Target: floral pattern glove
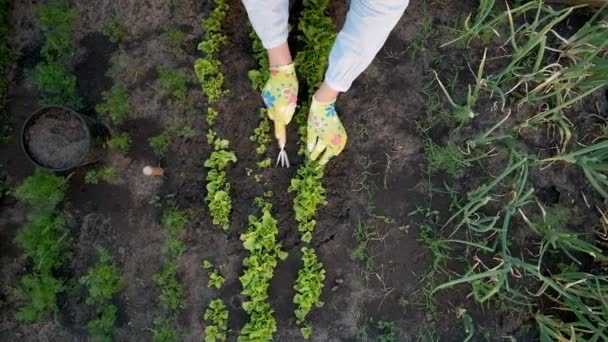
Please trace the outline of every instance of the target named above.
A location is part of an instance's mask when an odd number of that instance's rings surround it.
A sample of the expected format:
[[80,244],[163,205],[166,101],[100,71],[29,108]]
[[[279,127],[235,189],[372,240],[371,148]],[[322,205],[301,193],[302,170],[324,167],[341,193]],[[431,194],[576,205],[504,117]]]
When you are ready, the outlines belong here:
[[345,146],[347,139],[347,135],[341,122],[339,119],[335,109],[335,101],[329,102],[322,102],[316,101],[313,97],[308,118],[307,149],[312,160],[316,160],[324,152],[318,162],[322,165],[326,164],[332,157],[341,153]]
[[297,103],[298,87],[298,83],[294,63],[288,65],[273,67],[270,68],[270,77],[262,91],[262,96],[268,111],[269,118],[274,121],[275,127],[275,135],[278,140],[282,148],[285,144],[286,137],[285,128],[291,120],[295,111]]

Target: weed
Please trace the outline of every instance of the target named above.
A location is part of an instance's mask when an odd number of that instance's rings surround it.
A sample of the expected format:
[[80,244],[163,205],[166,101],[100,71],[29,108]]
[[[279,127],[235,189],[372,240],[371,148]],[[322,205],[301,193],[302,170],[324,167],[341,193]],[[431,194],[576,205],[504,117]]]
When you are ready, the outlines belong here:
[[390,321],[387,321],[381,320],[379,321],[378,322],[378,329],[380,330],[381,334],[379,337],[379,341],[382,342],[395,342],[397,341],[396,332],[396,326],[394,322]]
[[131,146],[132,140],[129,134],[125,132],[123,132],[115,135],[110,139],[106,143],[107,147],[113,150],[119,151],[121,153],[125,155],[129,152]]
[[158,99],[167,98],[167,103],[169,106],[187,109],[189,105],[187,100],[188,84],[190,81],[190,76],[183,70],[177,69],[173,69],[163,66],[158,66],[157,71],[159,75],[159,86]]
[[107,36],[112,43],[120,43],[123,41],[127,34],[124,23],[124,20],[118,16],[114,16],[105,21],[102,29],[103,33]]
[[464,174],[464,169],[468,164],[463,153],[460,149],[454,142],[450,141],[443,147],[438,145],[431,141],[427,140],[424,147],[426,159],[428,163],[427,168],[427,172],[432,175],[441,170],[445,172],[449,175],[457,179],[462,177]]
[[179,137],[186,140],[190,140],[198,135],[198,131],[193,128],[189,126],[182,126],[182,127],[174,129],[174,134]]
[[120,51],[112,55],[110,59],[110,67],[106,73],[107,76],[113,79],[117,80],[122,78],[129,71],[130,67],[129,55],[125,51],[121,49]]
[[171,261],[166,263],[160,273],[155,274],[153,277],[154,282],[161,287],[161,293],[159,297],[160,304],[166,309],[175,311],[184,308],[183,292],[182,288],[177,279],[177,265],[175,261]]
[[168,231],[173,233],[182,231],[186,226],[189,223],[191,215],[189,211],[185,209],[180,209],[176,207],[172,206],[163,211],[161,222],[162,227]]
[[169,130],[165,130],[160,134],[156,136],[149,138],[149,143],[154,153],[157,157],[161,159],[167,156],[167,155],[171,141],[171,135]]
[[153,322],[154,326],[153,333],[153,342],[175,342],[179,341],[178,337],[172,326],[174,322],[172,319],[165,317],[156,317]]
[[86,184],[98,184],[102,180],[108,183],[110,183],[115,179],[116,175],[116,171],[114,167],[110,166],[107,166],[97,170],[91,170],[87,172],[84,179]]
[[428,43],[432,41],[437,35],[437,31],[436,27],[433,23],[433,17],[427,14],[425,14],[421,19],[417,26],[418,26],[417,34],[416,38],[412,41],[410,45],[410,49],[412,49],[412,56],[415,57],[419,53],[424,52]]
[[176,258],[182,255],[186,251],[186,247],[182,239],[176,236],[169,236],[161,248],[161,253],[166,257],[170,259]]
[[351,258],[362,264],[362,274],[364,279],[368,281],[374,267],[372,258],[369,253],[369,246],[370,242],[379,240],[379,237],[377,233],[371,230],[371,228],[364,224],[362,224],[360,218],[353,232],[353,236],[355,237],[356,245],[351,254]]
[[184,53],[181,47],[184,42],[186,36],[185,33],[177,28],[171,28],[161,35],[161,40],[169,46],[171,50],[175,55],[180,55]]
[[132,111],[130,98],[126,84],[117,81],[109,91],[102,92],[103,102],[99,104],[95,107],[96,111],[101,114],[110,117],[112,121],[115,125],[120,125],[127,120],[131,111]]

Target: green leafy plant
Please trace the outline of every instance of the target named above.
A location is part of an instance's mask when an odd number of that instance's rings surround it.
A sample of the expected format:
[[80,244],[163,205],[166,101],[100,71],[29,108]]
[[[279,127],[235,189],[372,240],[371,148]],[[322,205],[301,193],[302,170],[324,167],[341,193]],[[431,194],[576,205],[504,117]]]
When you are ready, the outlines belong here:
[[179,232],[183,230],[190,221],[191,214],[189,210],[185,209],[180,209],[174,206],[170,206],[163,211],[161,220],[161,224],[163,228],[170,232]]
[[158,66],[157,70],[159,77],[159,89],[157,95],[159,99],[167,98],[167,105],[185,109],[189,106],[187,98],[188,84],[190,81],[190,76],[184,70],[176,69],[172,69],[165,66]]
[[123,41],[127,34],[124,24],[124,20],[119,16],[114,16],[105,21],[102,29],[103,33],[109,38],[112,43],[120,43]]
[[207,260],[204,260],[202,265],[201,266],[201,267],[209,272],[209,278],[208,287],[214,287],[217,289],[221,288],[221,287],[225,280],[221,275],[219,270],[214,268],[212,264]]
[[26,303],[20,307],[16,315],[18,319],[29,321],[39,320],[47,311],[55,311],[58,309],[57,304],[57,295],[65,289],[64,283],[58,279],[49,274],[27,274],[21,278],[20,287],[14,289],[13,294],[17,300]]
[[169,309],[175,311],[179,309],[183,309],[185,305],[183,299],[183,292],[182,287],[177,278],[177,265],[175,261],[171,261],[166,263],[160,273],[155,274],[153,277],[154,282],[161,287],[161,293],[159,297],[160,304],[166,309]]
[[294,302],[297,306],[295,311],[296,323],[303,326],[301,331],[305,339],[309,338],[312,331],[310,327],[305,324],[306,317],[313,307],[320,307],[324,304],[320,299],[321,293],[324,286],[323,282],[325,278],[325,271],[322,264],[318,262],[314,249],[306,247],[301,247],[303,266],[299,271],[297,279],[294,288],[296,292],[294,298]]
[[247,73],[254,89],[261,91],[266,83],[270,76],[268,54],[261,41],[253,29],[252,29],[249,36],[253,39],[252,49],[255,57],[258,63],[258,69],[251,70]]
[[79,110],[82,106],[82,101],[78,95],[75,77],[69,73],[66,67],[65,61],[73,52],[72,36],[74,19],[78,16],[76,10],[69,5],[67,1],[59,0],[55,0],[38,5],[37,12],[45,42],[41,50],[42,61],[28,73],[36,84],[42,98],[42,102],[47,105],[65,105]]
[[55,211],[63,199],[68,185],[68,179],[38,170],[33,175],[25,179],[21,185],[15,190],[15,197],[37,208],[32,220],[18,234],[15,240],[22,248],[24,256],[30,259],[32,263],[32,273],[24,275],[21,279],[21,286],[14,290],[15,297],[23,303],[16,314],[18,318],[24,320],[38,320],[47,312],[57,310],[56,296],[65,289],[63,281],[54,277],[52,273],[62,264],[62,256],[70,241],[65,217]]
[[312,239],[312,233],[316,224],[315,217],[318,206],[326,204],[325,190],[322,185],[321,181],[323,176],[323,168],[315,162],[307,162],[298,169],[296,178],[292,179],[288,191],[296,193],[293,206],[299,231],[302,232],[302,241],[309,243]]
[[186,140],[190,140],[198,135],[198,131],[193,128],[189,126],[181,126],[183,127],[175,128],[174,130],[174,134],[179,137]]
[[166,257],[171,259],[176,258],[182,255],[186,251],[186,247],[184,243],[180,237],[174,236],[168,236],[165,242],[161,248],[161,253]]
[[382,320],[378,321],[378,329],[380,330],[381,334],[379,337],[379,341],[382,342],[397,342],[396,331],[396,327],[395,322],[391,321],[387,321]]
[[117,81],[109,91],[102,92],[103,102],[96,106],[96,111],[101,114],[110,117],[112,121],[115,125],[120,125],[127,120],[131,111],[132,111],[130,98],[126,84]]
[[114,135],[111,139],[106,142],[106,144],[109,148],[120,152],[123,154],[127,154],[129,151],[131,146],[132,140],[129,134],[125,132],[123,132]]
[[427,172],[432,175],[436,173],[440,170],[457,179],[463,177],[465,168],[470,165],[466,158],[465,154],[460,149],[453,141],[449,141],[445,146],[441,146],[429,140],[425,142],[424,151],[425,149],[425,155],[427,162]]
[[100,180],[110,183],[115,179],[116,175],[116,171],[114,167],[110,166],[108,166],[95,170],[89,170],[85,176],[85,183],[90,184],[98,184]]
[[267,150],[267,146],[271,141],[270,133],[271,125],[270,120],[267,114],[267,110],[264,108],[260,108],[259,112],[259,116],[260,120],[258,127],[254,129],[253,135],[249,137],[250,141],[257,143],[256,152],[257,154],[261,155],[265,154]]
[[209,126],[213,126],[216,122],[219,115],[219,112],[211,107],[208,107],[208,111],[206,119],[206,121]]
[[41,51],[42,58],[48,61],[58,61],[72,53],[73,49],[72,37],[74,26],[74,21],[78,14],[76,9],[70,6],[68,2],[63,0],[53,0],[48,2],[39,4],[37,8],[37,14],[45,41]]
[[165,130],[160,134],[156,136],[152,137],[148,139],[150,145],[155,155],[159,158],[165,158],[169,150],[169,146],[172,139],[170,130]]
[[261,217],[249,216],[248,230],[239,237],[249,254],[243,261],[244,271],[243,275],[239,278],[243,287],[242,294],[249,298],[242,304],[243,308],[249,315],[249,320],[241,330],[240,341],[260,340],[265,341],[271,340],[273,334],[276,330],[276,322],[273,316],[273,311],[268,300],[268,287],[273,275],[273,271],[277,264],[278,259],[284,260],[288,254],[281,250],[281,245],[275,241],[278,233],[277,221],[271,215],[271,204],[260,198]]
[[82,101],[78,94],[75,76],[69,73],[65,66],[62,62],[54,61],[44,61],[35,66],[29,73],[29,75],[36,85],[41,95],[43,104],[48,105],[64,105],[76,109],[82,108]]
[[229,91],[223,89],[223,75],[219,70],[220,62],[213,56],[226,41],[227,37],[221,34],[221,26],[226,14],[228,6],[225,0],[215,0],[215,6],[210,16],[202,20],[201,25],[205,33],[204,40],[198,45],[198,49],[205,55],[195,61],[194,70],[202,86],[202,90],[207,96],[209,103],[214,103]]
[[177,28],[173,27],[161,35],[161,40],[166,43],[170,47],[172,52],[177,55],[183,54],[183,51],[181,47],[187,35],[182,31]]
[[117,318],[117,306],[109,304],[111,305],[106,305],[98,309],[98,317],[88,322],[87,327],[92,337],[97,341],[112,341],[111,335]]
[[68,179],[63,177],[57,176],[51,173],[36,169],[34,175],[26,178],[22,184],[16,188],[14,194],[16,198],[33,206],[47,208],[51,210],[55,209],[58,204],[63,200],[68,187]]
[[49,274],[62,263],[62,255],[69,244],[69,232],[66,226],[66,220],[64,216],[60,214],[50,213],[39,213],[34,217],[33,221],[25,226],[18,234],[15,240],[23,250],[23,255],[32,260],[32,267],[35,272],[41,274]]
[[177,334],[174,330],[172,326],[174,320],[170,318],[164,317],[156,317],[153,322],[154,326],[153,333],[153,342],[175,342],[179,341]]
[[[230,186],[226,179],[226,174],[225,170],[229,163],[235,163],[237,160],[235,152],[227,150],[228,146],[228,141],[217,138],[213,140],[215,152],[214,150],[204,165],[208,169],[207,178],[207,195],[204,199],[208,202],[210,212],[213,219],[213,223],[220,226],[225,230],[229,229],[230,221],[230,213],[232,208],[231,199],[229,194]],[[215,134],[211,130],[207,139],[213,139]]]
[[213,323],[209,325],[205,328],[205,342],[226,341],[227,325],[229,314],[227,309],[224,303],[219,299],[212,300],[204,314],[204,319]]
[[88,323],[89,332],[95,340],[104,341],[111,341],[112,332],[117,315],[117,309],[112,300],[116,294],[123,290],[125,286],[122,280],[119,269],[114,264],[112,258],[108,252],[103,248],[99,250],[99,257],[97,265],[89,269],[88,273],[80,279],[80,283],[88,288],[89,295],[86,300],[86,303],[96,307],[97,317]]

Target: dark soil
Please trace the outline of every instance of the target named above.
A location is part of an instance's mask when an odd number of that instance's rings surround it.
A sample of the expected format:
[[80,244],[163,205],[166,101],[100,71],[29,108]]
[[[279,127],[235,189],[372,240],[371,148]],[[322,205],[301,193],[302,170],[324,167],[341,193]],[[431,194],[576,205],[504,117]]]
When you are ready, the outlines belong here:
[[[233,201],[232,224],[227,233],[213,226],[204,200],[206,171],[203,164],[212,151],[206,142],[206,101],[197,83],[191,83],[187,98],[199,114],[189,115],[158,100],[157,66],[162,65],[191,72],[202,35],[200,22],[212,9],[211,1],[109,0],[97,2],[73,0],[79,11],[75,32],[78,52],[73,65],[82,97],[90,112],[101,99],[100,94],[119,80],[128,86],[133,112],[122,127],[112,127],[113,132],[125,131],[132,136],[132,148],[126,156],[113,151],[97,164],[74,170],[63,209],[70,217],[73,245],[59,273],[68,279],[77,280],[95,263],[95,247],[108,248],[122,272],[127,287],[115,300],[120,312],[114,335],[115,341],[151,341],[154,317],[164,314],[158,303],[159,289],[151,277],[162,269],[163,259],[160,250],[165,238],[159,223],[162,210],[151,203],[170,194],[180,207],[191,209],[192,216],[184,235],[187,250],[178,260],[178,277],[184,289],[185,308],[179,312],[176,329],[184,341],[200,341],[206,324],[201,316],[210,301],[220,296],[230,311],[229,341],[235,341],[247,317],[241,306],[243,299],[239,278],[246,253],[239,238],[246,229],[248,216],[255,213],[254,198],[271,189],[274,216],[279,222],[279,239],[290,256],[276,267],[269,294],[277,323],[276,341],[303,341],[293,315],[294,282],[301,264],[299,234],[293,211],[293,194],[286,191],[302,160],[297,154],[297,133],[293,124],[288,128],[288,151],[293,168],[258,170],[254,144],[248,139],[258,124],[258,108],[263,105],[259,94],[252,89],[246,73],[257,66],[252,54],[246,13],[240,1],[232,0],[225,27],[228,41],[219,54],[229,94],[214,107],[221,113],[215,129],[229,141],[239,160],[226,171]],[[350,91],[340,96],[336,105],[350,138],[346,150],[327,167],[324,179],[328,204],[319,208],[313,244],[327,273],[322,295],[323,307],[314,309],[308,319],[314,331],[311,341],[379,341],[378,320],[395,322],[397,341],[433,340],[460,341],[466,336],[460,316],[464,309],[476,322],[476,340],[497,340],[511,336],[521,341],[530,340],[531,315],[492,304],[476,306],[465,286],[438,293],[436,307],[430,306],[425,295],[431,288],[424,276],[433,265],[433,253],[420,242],[419,217],[411,214],[417,207],[437,206],[441,220],[448,216],[449,196],[428,197],[428,181],[424,176],[424,149],[416,124],[429,117],[421,91],[430,73],[432,61],[443,61],[433,68],[450,73],[459,68],[468,79],[467,57],[474,53],[461,48],[439,49],[452,33],[446,28],[478,6],[478,1],[414,0],[371,66],[362,74]],[[28,207],[9,196],[0,199],[0,341],[84,341],[88,339],[86,324],[93,316],[92,308],[85,303],[86,291],[77,286],[60,298],[58,314],[35,323],[18,322],[14,315],[19,303],[9,295],[29,266],[12,240],[27,221]],[[37,62],[33,53],[41,43],[34,7],[41,1],[14,0],[14,49],[23,55],[11,74],[9,108],[19,127],[36,106],[32,101],[37,92],[23,71]],[[55,133],[49,130],[55,121],[45,123],[45,135],[30,133],[46,165],[66,166],[87,150],[74,121],[56,121],[63,128]],[[579,196],[571,185],[584,179],[577,173],[562,173],[549,169],[534,175],[536,187],[543,189],[543,202],[569,205]],[[0,177],[13,187],[34,171],[20,149],[17,135],[14,140],[0,146]],[[189,126],[199,133],[192,139],[174,138],[166,158],[156,159],[147,141],[168,127]],[[126,39],[120,48],[101,34],[104,23],[118,13],[125,22]],[[207,274],[199,267],[204,258],[220,266],[226,281],[220,292],[207,288]],[[111,183],[85,184],[85,172],[101,165],[112,165],[119,175]],[[179,27],[185,34],[182,53],[176,54],[160,37],[170,27]],[[367,248],[368,263],[352,257],[359,243],[352,232],[364,226],[371,235]],[[413,49],[425,16],[430,16],[437,34],[419,51]],[[344,21],[346,1],[332,1],[330,13],[339,27]],[[141,170],[145,165],[161,165],[166,171],[167,178],[142,177]],[[124,53],[123,70],[109,78],[110,56]],[[460,182],[463,189],[482,183],[485,179],[472,172]],[[302,4],[292,5],[292,41],[297,41],[297,17]],[[451,273],[462,272],[465,262],[455,259],[448,267]],[[53,150],[51,138],[69,146],[59,151]],[[486,121],[495,120],[500,116],[486,107]],[[443,189],[444,178],[439,174],[430,181]],[[278,151],[273,141],[267,154],[275,159]]]
[[50,169],[55,169],[60,170],[75,166],[81,161],[88,151],[90,143],[86,128],[83,122],[74,113],[69,110],[54,107],[49,109],[38,115],[31,121],[25,129],[24,138],[24,144],[31,156],[37,163]]

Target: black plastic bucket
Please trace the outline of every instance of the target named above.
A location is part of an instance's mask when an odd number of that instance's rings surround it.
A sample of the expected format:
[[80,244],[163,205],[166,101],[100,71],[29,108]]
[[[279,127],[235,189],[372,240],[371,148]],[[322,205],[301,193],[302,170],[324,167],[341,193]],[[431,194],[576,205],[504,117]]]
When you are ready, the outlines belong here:
[[43,169],[56,172],[69,170],[76,167],[92,163],[99,159],[99,153],[91,153],[96,141],[100,138],[107,136],[107,128],[95,119],[81,114],[69,108],[61,106],[49,106],[40,109],[33,113],[24,123],[21,134],[21,145],[28,159],[37,166]]

